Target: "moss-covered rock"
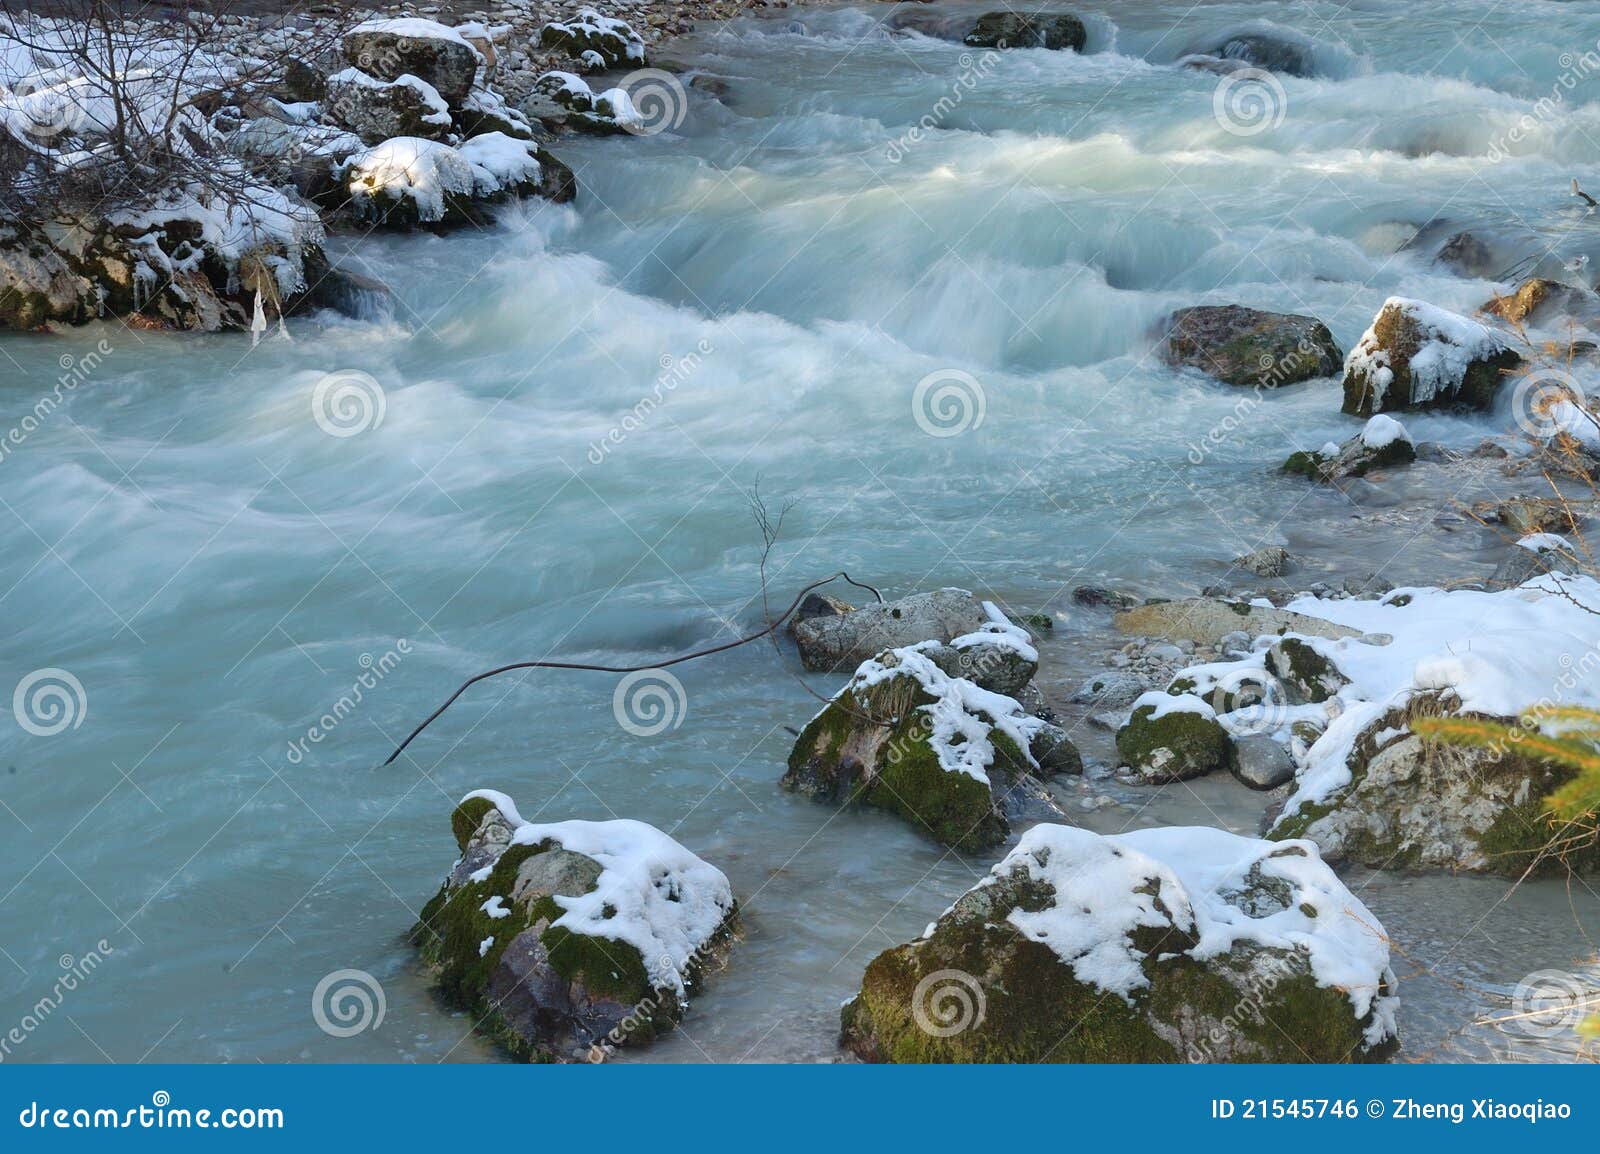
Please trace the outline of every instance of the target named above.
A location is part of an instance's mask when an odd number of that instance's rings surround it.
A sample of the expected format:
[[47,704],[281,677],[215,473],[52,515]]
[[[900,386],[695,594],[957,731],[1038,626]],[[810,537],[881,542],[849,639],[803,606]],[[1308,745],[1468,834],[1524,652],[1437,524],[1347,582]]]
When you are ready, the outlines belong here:
[[946,672],[935,659],[944,647],[929,643],[887,651],[861,665],[852,681],[803,729],[792,750],[782,786],[830,803],[857,802],[898,813],[938,841],[967,851],[1004,841],[1011,830],[997,794],[1022,776],[1081,771],[1081,760],[1063,732],[1024,712],[1016,701]]
[[1208,305],[1178,309],[1166,321],[1162,355],[1168,364],[1193,368],[1227,384],[1271,388],[1338,373],[1343,363],[1343,355],[1326,326],[1315,318],[1302,315],[1267,312],[1238,305]]
[[[917,940],[882,953],[867,966],[859,993],[842,1010],[842,1043],[864,1060],[886,1062],[1149,1062],[1224,1061],[1343,1062],[1381,1060],[1394,1049],[1394,977],[1378,924],[1305,843],[1279,847],[1210,829],[1155,829],[1111,838],[1060,825],[1041,825]],[[1317,977],[1338,972],[1340,983]]]
[[1228,767],[1231,741],[1227,732],[1216,719],[1214,710],[1203,701],[1188,694],[1147,695],[1136,704],[1128,721],[1116,734],[1117,751],[1124,762],[1152,782],[1175,782],[1197,777]]
[[[1290,798],[1268,837],[1275,839],[1305,838],[1317,842],[1328,861],[1358,863],[1373,868],[1442,870],[1521,876],[1531,869],[1537,874],[1600,872],[1600,842],[1593,827],[1559,827],[1543,809],[1542,798],[1572,778],[1572,771],[1530,756],[1511,740],[1500,750],[1463,748],[1424,741],[1409,729],[1413,717],[1453,711],[1439,694],[1429,694],[1390,710],[1363,728],[1347,760],[1349,784],[1314,795],[1304,791]],[[1510,731],[1513,719],[1499,719]]]
[[1321,703],[1336,695],[1349,681],[1338,669],[1332,660],[1303,639],[1286,636],[1274,643],[1265,656],[1266,669],[1278,680],[1292,704]]
[[1523,359],[1502,337],[1478,322],[1419,301],[1390,297],[1347,359],[1343,384],[1343,412],[1364,416],[1399,409],[1454,407],[1489,409],[1506,374],[1517,368]]
[[1378,415],[1371,418],[1361,433],[1340,445],[1330,444],[1317,451],[1298,451],[1287,459],[1282,468],[1284,472],[1303,476],[1322,483],[1335,484],[1366,476],[1381,469],[1402,467],[1415,461],[1417,454],[1412,438],[1398,422],[1387,416]]
[[535,1061],[602,1060],[618,1047],[644,1042],[673,1027],[687,1006],[688,992],[706,970],[720,964],[735,928],[736,906],[725,876],[652,827],[629,821],[526,824],[505,796],[484,790],[466,797],[450,815],[461,857],[410,933],[445,1000],[472,1013],[479,1029],[517,1055]]

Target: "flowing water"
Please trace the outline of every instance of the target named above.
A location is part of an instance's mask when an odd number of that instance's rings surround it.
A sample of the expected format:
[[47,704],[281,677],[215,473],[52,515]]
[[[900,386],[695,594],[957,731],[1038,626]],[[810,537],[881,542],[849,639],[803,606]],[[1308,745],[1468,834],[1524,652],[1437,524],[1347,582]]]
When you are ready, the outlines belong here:
[[[1378,570],[1397,583],[1482,576],[1501,546],[1450,510],[1494,482],[1432,466],[1344,495],[1274,475],[1287,452],[1351,435],[1332,380],[1255,395],[1169,372],[1151,358],[1151,329],[1173,306],[1221,300],[1320,316],[1348,348],[1391,292],[1470,310],[1493,288],[1429,264],[1442,238],[1470,226],[1511,255],[1573,261],[1600,235],[1566,188],[1600,161],[1597,3],[1087,4],[1089,53],[985,52],[881,27],[891,8],[793,10],[673,46],[726,90],[693,87],[682,126],[654,137],[561,142],[584,190],[575,207],[533,206],[478,234],[349,240],[342,259],[395,288],[393,320],[296,322],[292,340],[157,336],[110,325],[0,344],[7,419],[15,426],[64,373],[83,377],[0,457],[5,685],[42,668],[67,671],[84,691],[59,734],[0,728],[0,1028],[23,1021],[62,973],[94,955],[99,967],[6,1053],[6,1060],[497,1060],[427,989],[402,935],[454,856],[446,815],[463,791],[492,785],[541,818],[631,816],[657,824],[728,873],[746,906],[746,939],[652,1060],[833,1060],[838,1008],[875,952],[913,936],[989,864],[944,852],[887,815],[831,811],[777,789],[790,735],[816,708],[790,654],[755,645],[680,668],[687,709],[653,738],[624,732],[611,707],[617,678],[588,673],[515,675],[477,687],[390,769],[381,759],[465,675],[519,657],[646,662],[756,626],[762,549],[746,493],[758,484],[774,512],[793,500],[766,568],[774,601],[841,566],[897,594],[954,583],[1021,609],[1058,611],[1045,680],[1054,693],[1094,667],[1106,621],[1068,607],[1069,588],[1092,580],[1170,596],[1223,578],[1230,557],[1275,542],[1309,558],[1304,580]],[[1408,1057],[1570,1056],[1570,1039],[1474,1023],[1505,1012],[1523,976],[1550,969],[1592,984],[1600,904],[1583,885],[1363,875],[1351,879],[1399,948]],[[1174,63],[1234,31],[1301,33],[1316,72],[1217,108],[1220,76]],[[1083,819],[1104,831],[1153,822],[1215,823],[1253,833],[1265,802],[1226,780],[1132,797]],[[387,1006],[382,1024],[348,1039],[325,1034],[311,1012],[318,981],[346,967],[375,975]],[[1510,422],[1437,416],[1409,421],[1417,436],[1467,446]],[[338,403],[319,385],[331,371],[355,390]],[[359,705],[322,721],[365,675]]]

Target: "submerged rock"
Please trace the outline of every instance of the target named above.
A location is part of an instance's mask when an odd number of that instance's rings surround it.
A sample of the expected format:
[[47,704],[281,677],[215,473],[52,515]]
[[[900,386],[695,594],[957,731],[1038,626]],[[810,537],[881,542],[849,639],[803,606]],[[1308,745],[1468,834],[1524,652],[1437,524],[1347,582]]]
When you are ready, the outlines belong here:
[[1435,256],[1436,262],[1463,276],[1484,279],[1496,279],[1497,262],[1489,246],[1471,232],[1461,232],[1453,235],[1446,240]]
[[726,877],[657,829],[638,821],[527,823],[504,794],[483,790],[467,795],[450,819],[462,855],[412,931],[412,939],[445,999],[471,1013],[480,1031],[521,1057],[539,1061],[602,1060],[618,1048],[649,1042],[678,1023],[701,976],[721,964],[735,928],[736,904]]
[[1496,333],[1478,322],[1419,301],[1391,296],[1347,359],[1343,384],[1345,412],[1362,416],[1391,410],[1459,406],[1484,410],[1492,404],[1504,376],[1522,364],[1522,358]]
[[1535,277],[1523,281],[1508,295],[1495,297],[1481,305],[1482,311],[1514,324],[1544,325],[1561,316],[1576,315],[1591,317],[1600,307],[1600,301],[1594,293],[1561,282]]
[[1273,387],[1339,373],[1344,357],[1326,326],[1314,317],[1261,311],[1238,305],[1193,306],[1175,311],[1166,321],[1163,354],[1168,364],[1194,368],[1227,384]]
[[[980,849],[1006,839],[1011,829],[1001,799],[1019,779],[1082,771],[1081,758],[1060,729],[1025,712],[1016,700],[946,671],[939,660],[956,648],[929,642],[890,650],[862,664],[850,682],[802,731],[791,753],[782,786],[834,804],[853,801],[898,813],[936,840],[963,850]],[[1037,661],[1024,639],[991,633],[996,649],[1010,642],[1026,661]]]
[[1264,577],[1282,577],[1291,569],[1294,558],[1282,546],[1268,546],[1236,558],[1233,562],[1233,566]]
[[886,649],[911,645],[930,640],[948,643],[961,636],[975,633],[994,621],[984,604],[966,590],[946,588],[885,603],[871,605],[843,614],[826,615],[795,622],[792,629],[803,665],[813,671],[832,671],[857,665]]
[[1323,483],[1334,484],[1362,477],[1379,469],[1406,465],[1417,459],[1416,447],[1408,431],[1393,418],[1380,414],[1370,418],[1360,434],[1341,445],[1328,445],[1316,452],[1302,451],[1293,454],[1284,462],[1283,471],[1304,476]]
[[1085,46],[1087,36],[1084,22],[1074,14],[1060,13],[1002,11],[986,13],[978,17],[976,24],[963,40],[968,47],[993,48],[1040,48],[1081,52]]
[[1474,507],[1473,513],[1485,521],[1500,524],[1519,537],[1533,534],[1574,532],[1578,526],[1573,503],[1555,498],[1520,496],[1494,502],[1484,502]]
[[859,1057],[878,1062],[1360,1062],[1385,1060],[1396,1048],[1396,983],[1382,926],[1304,841],[1278,845],[1204,828],[1157,828],[1109,837],[1048,823],[1029,830],[1011,853],[913,942],[883,952],[867,966],[859,993],[842,1010],[842,1042]]
[[343,39],[342,50],[347,61],[363,72],[384,81],[396,81],[408,74],[428,84],[452,107],[457,107],[466,99],[473,86],[481,59],[477,50],[456,30],[431,20],[409,17],[369,20],[352,29]]

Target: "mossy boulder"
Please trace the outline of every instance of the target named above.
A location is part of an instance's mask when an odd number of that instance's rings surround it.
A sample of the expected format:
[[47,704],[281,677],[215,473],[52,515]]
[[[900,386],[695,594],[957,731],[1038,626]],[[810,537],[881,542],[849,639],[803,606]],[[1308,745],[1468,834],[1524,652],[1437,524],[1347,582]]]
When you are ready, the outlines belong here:
[[1350,681],[1338,669],[1332,660],[1306,640],[1294,637],[1284,637],[1274,643],[1265,655],[1266,670],[1278,680],[1291,704],[1321,703],[1336,695]]
[[1363,477],[1383,469],[1402,467],[1416,461],[1416,447],[1409,433],[1393,418],[1381,414],[1373,416],[1359,434],[1340,445],[1330,444],[1317,451],[1297,451],[1284,462],[1283,471],[1327,484],[1335,484]]
[[1228,767],[1232,740],[1207,703],[1189,694],[1145,694],[1136,704],[1128,721],[1116,734],[1116,747],[1124,763],[1152,782],[1173,782],[1191,779]]
[[1049,823],[1029,830],[1015,849],[932,925],[924,937],[882,953],[867,966],[859,993],[841,1010],[842,1044],[864,1060],[879,1062],[1353,1062],[1383,1060],[1395,1049],[1395,981],[1381,927],[1306,843],[1279,846],[1210,829],[1154,829],[1110,837]]
[[506,796],[483,790],[464,799],[451,814],[451,825],[461,856],[435,897],[426,904],[410,934],[445,1001],[471,1012],[479,1030],[518,1056],[533,1061],[603,1060],[619,1047],[641,1044],[674,1027],[687,1007],[689,990],[723,959],[736,925],[736,906],[726,877],[656,829],[634,821],[526,823]]
[[[1414,717],[1455,712],[1443,694],[1427,694],[1389,710],[1362,729],[1347,759],[1348,783],[1332,789],[1308,790],[1306,783],[1289,801],[1268,836],[1273,839],[1308,839],[1317,843],[1327,861],[1390,869],[1444,870],[1520,877],[1531,869],[1536,874],[1600,872],[1600,843],[1592,823],[1563,829],[1544,811],[1542,799],[1572,778],[1572,771],[1529,755],[1517,742],[1509,741],[1499,750],[1473,749],[1425,741],[1409,729]],[[1510,730],[1516,726],[1512,718],[1495,719]]]
[[542,46],[559,51],[576,58],[592,52],[600,58],[605,67],[613,68],[645,65],[645,41],[624,21],[605,16],[592,8],[582,8],[573,18],[548,24],[541,29],[539,41]]
[[832,804],[856,802],[897,813],[937,841],[966,851],[981,849],[1005,840],[1011,829],[1000,798],[1017,779],[1081,771],[1081,758],[1062,730],[1025,713],[1017,701],[945,672],[935,660],[942,646],[928,643],[884,652],[860,667],[850,683],[803,729],[792,750],[782,786]]
[[1162,353],[1168,364],[1196,369],[1226,384],[1269,388],[1339,373],[1344,356],[1327,327],[1314,317],[1268,312],[1237,305],[1208,305],[1179,309],[1167,319]]

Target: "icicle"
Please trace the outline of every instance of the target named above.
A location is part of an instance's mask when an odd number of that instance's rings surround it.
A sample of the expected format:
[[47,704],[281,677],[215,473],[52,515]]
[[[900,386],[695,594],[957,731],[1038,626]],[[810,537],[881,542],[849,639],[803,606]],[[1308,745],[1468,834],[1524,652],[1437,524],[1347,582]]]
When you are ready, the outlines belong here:
[[252,335],[252,349],[259,344],[261,333],[266,330],[267,324],[260,289],[258,288],[255,293],[254,302],[254,313],[250,328]]
[[278,335],[281,340],[292,341],[281,308],[277,318],[278,326]]

